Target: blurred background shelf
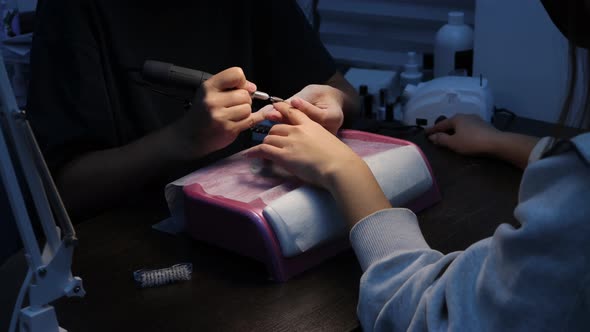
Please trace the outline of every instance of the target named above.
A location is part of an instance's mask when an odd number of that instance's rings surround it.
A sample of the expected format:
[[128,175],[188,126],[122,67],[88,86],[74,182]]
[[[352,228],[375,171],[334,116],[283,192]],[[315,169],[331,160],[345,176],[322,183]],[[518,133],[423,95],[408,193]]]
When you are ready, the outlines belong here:
[[465,12],[467,24],[474,24],[475,0],[401,0],[396,1],[376,0],[319,0],[317,8],[317,12],[320,18],[319,30],[320,36],[326,47],[339,64],[358,67],[385,69],[399,69],[406,61],[408,51],[415,51],[419,53],[432,53],[435,33],[447,20],[447,12],[457,10]]

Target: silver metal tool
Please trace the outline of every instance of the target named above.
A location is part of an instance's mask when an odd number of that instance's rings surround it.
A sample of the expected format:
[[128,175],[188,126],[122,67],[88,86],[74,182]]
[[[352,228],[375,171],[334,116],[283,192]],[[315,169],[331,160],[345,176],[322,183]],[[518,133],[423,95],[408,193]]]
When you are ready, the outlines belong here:
[[270,101],[272,103],[280,102],[285,101],[282,99],[277,97],[271,96],[267,93],[259,91],[256,91],[251,95],[253,99],[257,99],[266,101]]

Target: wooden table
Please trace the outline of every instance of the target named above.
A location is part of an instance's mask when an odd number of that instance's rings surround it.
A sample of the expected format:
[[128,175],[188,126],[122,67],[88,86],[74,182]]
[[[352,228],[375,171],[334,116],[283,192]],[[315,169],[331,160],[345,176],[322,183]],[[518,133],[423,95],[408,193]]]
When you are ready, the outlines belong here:
[[[76,226],[80,243],[74,254],[73,272],[84,279],[86,298],[62,299],[55,304],[61,326],[71,331],[346,331],[358,329],[356,314],[360,269],[352,251],[345,252],[281,285],[268,280],[263,266],[257,262],[193,240],[184,236],[176,237],[152,230],[150,226],[168,216],[162,198],[158,197],[115,210]],[[419,214],[420,224],[427,241],[432,247],[445,253],[464,249],[476,241],[491,236],[500,223],[514,223],[513,210],[516,204],[521,171],[505,163],[487,158],[461,156],[430,144],[422,132],[404,135],[381,129],[380,134],[393,135],[416,142],[429,159],[443,195],[443,201]],[[194,269],[192,281],[151,289],[136,289],[131,273],[136,269],[166,267],[180,262],[193,262]],[[26,267],[21,255],[16,255],[0,268],[0,330],[4,327]],[[546,133],[546,128],[534,121],[518,120],[511,126],[519,131],[535,134]]]

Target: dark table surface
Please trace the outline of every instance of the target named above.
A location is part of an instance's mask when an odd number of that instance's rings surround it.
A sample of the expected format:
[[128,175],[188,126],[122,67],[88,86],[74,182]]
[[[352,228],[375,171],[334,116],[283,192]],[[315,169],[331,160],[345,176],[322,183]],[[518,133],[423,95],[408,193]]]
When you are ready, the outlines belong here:
[[[71,331],[346,331],[358,329],[356,306],[361,272],[353,252],[349,250],[282,284],[268,280],[264,266],[255,261],[193,240],[185,236],[173,236],[153,230],[150,226],[169,215],[161,199],[143,200],[76,225],[80,243],[75,251],[72,269],[75,275],[82,277],[87,293],[85,297],[58,300],[55,305],[60,325]],[[500,223],[514,223],[513,210],[516,205],[521,171],[505,163],[483,157],[464,157],[435,146],[428,142],[423,132],[402,134],[396,130],[382,129],[377,133],[408,139],[418,144],[430,161],[443,197],[440,203],[418,214],[422,231],[431,247],[446,253],[464,249],[476,241],[491,236]],[[193,262],[193,280],[158,288],[136,289],[131,274],[136,269],[166,267],[181,262]],[[22,253],[12,257],[0,269],[0,329],[4,330],[26,268]],[[547,134],[547,124],[517,118],[510,126],[512,130],[538,135]]]

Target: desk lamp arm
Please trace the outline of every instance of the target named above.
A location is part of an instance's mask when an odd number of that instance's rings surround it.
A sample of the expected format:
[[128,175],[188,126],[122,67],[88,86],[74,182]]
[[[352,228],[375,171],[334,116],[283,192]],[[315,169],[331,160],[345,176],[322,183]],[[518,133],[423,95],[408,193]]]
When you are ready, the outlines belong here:
[[[0,98],[3,108],[0,113],[6,125],[3,129],[0,125],[0,178],[5,186],[8,198],[24,248],[26,257],[32,276],[30,284],[22,287],[28,287],[30,306],[21,310],[21,329],[26,328],[30,331],[47,330],[47,324],[57,324],[54,311],[49,303],[63,296],[83,296],[85,292],[80,278],[72,276],[71,267],[73,248],[77,242],[75,232],[45,163],[32,131],[23,112],[18,109],[1,54],[0,56]],[[22,190],[27,188],[30,193],[46,239],[46,244],[42,251],[34,233]],[[26,187],[20,185],[15,170],[18,166],[26,181]],[[54,218],[56,216],[64,234],[63,239]],[[11,158],[9,143],[13,148],[16,161]]]

